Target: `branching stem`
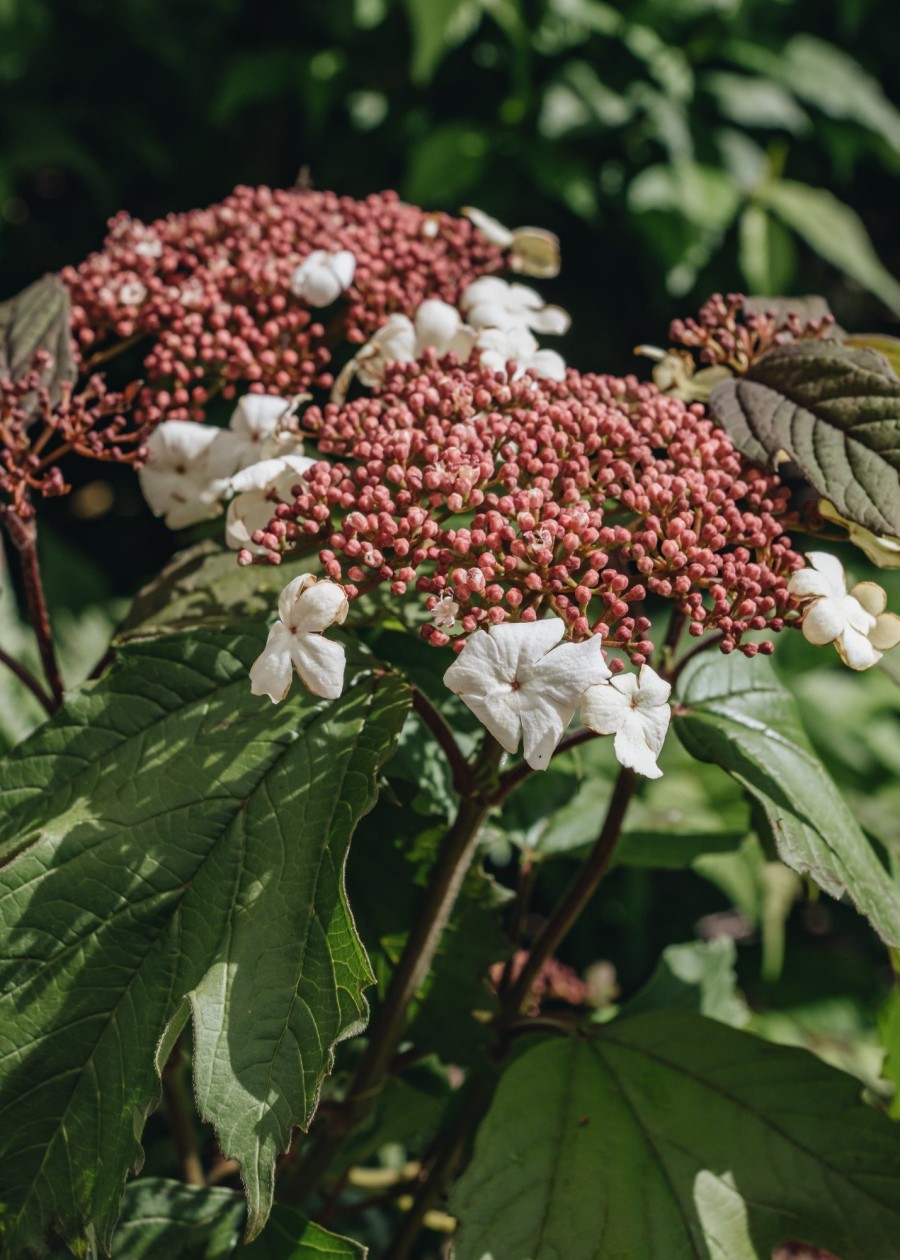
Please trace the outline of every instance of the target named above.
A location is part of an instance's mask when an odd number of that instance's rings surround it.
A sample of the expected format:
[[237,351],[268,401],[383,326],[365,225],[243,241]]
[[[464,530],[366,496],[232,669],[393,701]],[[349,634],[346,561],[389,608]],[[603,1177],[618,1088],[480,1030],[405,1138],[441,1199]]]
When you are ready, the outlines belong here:
[[55,712],[63,702],[63,686],[53,643],[51,625],[42,583],[37,551],[37,528],[34,520],[24,521],[7,506],[2,511],[2,519],[19,556],[29,617],[34,631],[45,676],[51,694],[48,712]]

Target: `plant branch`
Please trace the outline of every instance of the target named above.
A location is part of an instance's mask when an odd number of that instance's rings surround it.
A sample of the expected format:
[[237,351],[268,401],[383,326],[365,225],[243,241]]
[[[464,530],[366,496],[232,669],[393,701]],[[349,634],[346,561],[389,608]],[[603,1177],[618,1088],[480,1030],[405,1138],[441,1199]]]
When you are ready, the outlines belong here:
[[206,1179],[197,1148],[197,1139],[192,1101],[184,1079],[184,1053],[177,1043],[162,1073],[163,1103],[178,1161],[182,1181],[187,1185],[205,1186]]
[[467,768],[472,784],[471,794],[461,800],[455,819],[445,837],[399,961],[393,973],[382,1004],[372,1022],[367,1043],[343,1102],[328,1116],[328,1127],[316,1138],[283,1182],[283,1198],[301,1203],[315,1190],[347,1135],[369,1113],[390,1074],[392,1063],[405,1026],[409,1007],[426,978],[475,853],[480,828],[489,809],[502,749],[492,737],[486,735],[476,765]]
[[0,648],[0,663],[4,664],[18,678],[20,682],[28,688],[41,704],[50,716],[56,710],[53,700],[45,691],[29,670]]
[[[499,777],[497,788],[491,800],[493,807],[502,804],[516,787],[537,772],[523,760],[512,767]],[[561,740],[552,754],[552,760],[575,747],[598,737],[598,733],[589,728],[581,728],[572,732]]]
[[560,944],[589,902],[609,867],[614,849],[619,837],[626,810],[634,792],[637,780],[636,772],[624,767],[619,772],[601,831],[590,854],[533,944],[529,957],[504,1002],[501,1019],[505,1021],[519,1015],[529,1000],[533,983],[545,962],[552,958]]
[[423,691],[413,684],[412,689],[412,704],[415,711],[429,729],[443,752],[451,769],[453,786],[460,796],[468,795],[472,788],[472,769],[460,750],[451,729]]
[[24,521],[7,506],[3,511],[2,516],[11,540],[19,555],[27,607],[36,638],[42,664],[52,699],[48,712],[55,712],[63,702],[63,689],[60,672],[53,643],[51,625],[43,589],[37,552],[37,532],[35,520]]

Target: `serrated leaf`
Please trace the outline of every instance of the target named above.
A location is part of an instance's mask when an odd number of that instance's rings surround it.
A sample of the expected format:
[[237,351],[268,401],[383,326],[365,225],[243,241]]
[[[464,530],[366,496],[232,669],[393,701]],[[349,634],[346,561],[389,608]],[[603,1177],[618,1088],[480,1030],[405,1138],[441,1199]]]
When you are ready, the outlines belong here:
[[456,1260],[481,1260],[490,1255],[508,1260],[551,1260],[576,1255],[582,1260],[664,1256],[666,1260],[768,1260],[779,1243],[800,1237],[813,1245],[836,1250],[843,1260],[895,1260],[900,1254],[900,1131],[859,1099],[860,1084],[802,1051],[776,1046],[692,1013],[657,1013],[613,1020],[589,1038],[545,1041],[528,1050],[506,1070],[477,1138],[472,1163],[451,1195],[450,1209],[460,1220]]
[[781,861],[799,874],[808,874],[832,897],[847,895],[868,918],[885,941],[895,946],[900,940],[900,894],[805,735],[794,702],[766,660],[716,654],[700,656],[689,663],[680,679],[673,725],[683,745],[699,760],[716,764],[739,782],[755,799]]
[[157,1060],[193,1009],[195,1091],[201,1112],[216,1125],[223,1153],[241,1160],[251,1235],[263,1225],[271,1203],[274,1163],[295,1125],[309,1122],[335,1042],[361,1029],[368,1009],[362,992],[372,975],[347,906],[342,873],[355,821],[374,801],[376,771],[389,755],[408,707],[407,689],[394,677],[359,672],[338,702],[318,702],[298,688],[278,707],[249,693],[248,668],[262,646],[263,631],[196,634],[131,645],[105,679],[77,694],[55,717],[0,763],[0,844],[21,855],[0,873],[0,1009],[0,1192],[10,1206],[9,1253],[24,1255],[52,1224],[69,1240],[90,1234],[100,1247],[108,1246],[127,1167],[140,1161],[139,1134],[158,1093]]
[[895,314],[900,313],[900,282],[887,271],[879,260],[862,220],[852,209],[826,190],[786,179],[762,186],[759,195],[774,213],[818,254],[884,302]]
[[736,950],[734,941],[726,936],[707,941],[696,941],[667,946],[648,981],[624,1006],[623,1015],[631,1016],[651,1011],[691,1011],[736,1027],[746,1024],[750,1016],[749,1009],[737,989],[737,979],[735,974]]
[[245,1213],[244,1199],[233,1191],[219,1187],[194,1187],[163,1178],[146,1177],[130,1182],[125,1188],[120,1219],[112,1243],[112,1256],[122,1260],[222,1260],[231,1255],[238,1242]]
[[59,397],[59,385],[65,381],[74,382],[76,375],[69,323],[70,304],[68,291],[57,275],[48,274],[12,298],[0,304],[0,377],[8,376],[17,381],[30,369],[34,355],[39,350],[47,350],[53,358],[44,376],[44,381],[54,401]]
[[814,488],[847,518],[875,532],[900,535],[900,382],[884,358],[872,350],[849,347],[836,341],[798,343],[773,350],[753,365],[743,377],[721,382],[712,391],[709,408],[745,457],[768,467],[779,452],[785,452]]

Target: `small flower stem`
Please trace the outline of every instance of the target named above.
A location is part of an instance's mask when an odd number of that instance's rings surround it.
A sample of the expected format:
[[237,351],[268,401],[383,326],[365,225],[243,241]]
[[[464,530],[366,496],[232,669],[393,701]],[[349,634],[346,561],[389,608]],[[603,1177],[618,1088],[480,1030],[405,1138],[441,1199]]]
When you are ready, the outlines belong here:
[[281,1197],[291,1202],[302,1202],[315,1190],[350,1131],[369,1113],[388,1077],[405,1026],[409,1007],[427,976],[474,855],[480,828],[491,806],[491,795],[502,750],[492,737],[486,736],[476,764],[468,768],[473,789],[460,802],[457,815],[443,842],[411,930],[380,1007],[371,1024],[367,1044],[342,1104],[329,1115],[328,1127],[311,1145],[283,1181]]
[[37,530],[34,520],[24,521],[7,506],[2,513],[2,518],[20,558],[26,602],[31,622],[36,638],[45,676],[51,695],[51,706],[47,712],[55,712],[63,702],[63,686],[53,643],[51,625],[42,584],[37,551]]
[[41,704],[47,713],[51,714],[56,710],[52,699],[44,690],[28,669],[19,663],[2,649],[0,649],[0,662],[8,668],[19,680],[23,685],[27,687]]
[[529,1001],[532,985],[544,964],[554,955],[559,945],[589,903],[609,867],[627,809],[635,789],[637,777],[634,771],[624,767],[619,772],[601,831],[591,852],[532,946],[529,956],[515,983],[511,987],[503,1007],[502,1020],[508,1020],[519,1015]]
[[445,755],[451,770],[453,785],[461,797],[470,794],[472,786],[472,769],[460,750],[450,728],[439,712],[424,693],[417,687],[412,685],[412,704],[415,711],[429,729]]

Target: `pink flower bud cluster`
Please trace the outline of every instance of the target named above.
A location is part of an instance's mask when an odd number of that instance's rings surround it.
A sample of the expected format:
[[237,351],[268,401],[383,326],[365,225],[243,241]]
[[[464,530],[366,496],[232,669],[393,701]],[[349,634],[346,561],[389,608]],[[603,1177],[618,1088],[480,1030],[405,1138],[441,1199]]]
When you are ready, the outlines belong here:
[[[360,201],[328,192],[239,187],[219,205],[170,216],[146,225],[122,212],[113,219],[103,249],[61,274],[72,295],[74,339],[89,369],[117,340],[150,340],[144,361],[146,384],[138,400],[142,418],[153,423],[165,418],[202,419],[212,392],[232,397],[244,382],[253,390],[290,396],[311,386],[330,387],[332,353],[341,343],[362,344],[394,311],[411,315],[426,297],[456,303],[463,289],[478,276],[503,270],[506,256],[468,221],[402,204],[395,193],[385,192]],[[323,318],[290,288],[297,266],[316,250],[352,252],[356,261],[353,282]]]
[[706,365],[726,367],[739,374],[747,371],[751,364],[774,347],[800,340],[826,340],[834,337],[834,318],[829,312],[813,319],[800,308],[796,310],[772,309],[764,310],[748,309],[745,294],[714,294],[701,308],[696,319],[674,320],[670,326],[670,338],[673,343],[699,352],[699,360]]
[[[587,1005],[590,995],[589,986],[574,969],[552,957],[544,962],[532,984],[528,1014],[537,1015],[545,1003],[557,1002],[577,1007]],[[529,952],[525,949],[516,951],[511,960],[509,982],[515,984],[529,958]],[[489,977],[493,987],[498,988],[507,970],[506,963],[494,963],[489,970]]]
[[0,502],[25,520],[34,515],[33,496],[55,497],[70,490],[56,461],[69,452],[105,462],[132,462],[142,457],[145,430],[126,418],[136,386],[121,393],[109,391],[101,375],[91,376],[78,394],[69,383],[61,384],[56,401],[45,383],[52,361],[48,351],[36,352],[30,370],[17,380],[0,378]]
[[465,365],[427,353],[417,364],[393,364],[376,395],[306,411],[300,424],[337,463],[322,460],[306,471],[292,503],[279,505],[268,529],[253,536],[274,563],[304,540],[321,540],[320,558],[329,577],[346,583],[350,596],[385,581],[398,596],[414,586],[441,615],[422,632],[437,647],[448,643],[446,611],[456,604],[455,648],[480,626],[534,618],[549,610],[565,619],[575,641],[597,633],[640,665],[652,652],[648,596],[670,600],[689,621],[691,634],[718,631],[723,651],[770,652],[772,643],[742,642],[749,631],[780,630],[793,604],[785,583],[801,562],[785,534],[789,494],[775,476],[749,466],[699,405],[687,405],[638,380],[569,372],[563,383],[527,375],[512,381],[472,360]]

